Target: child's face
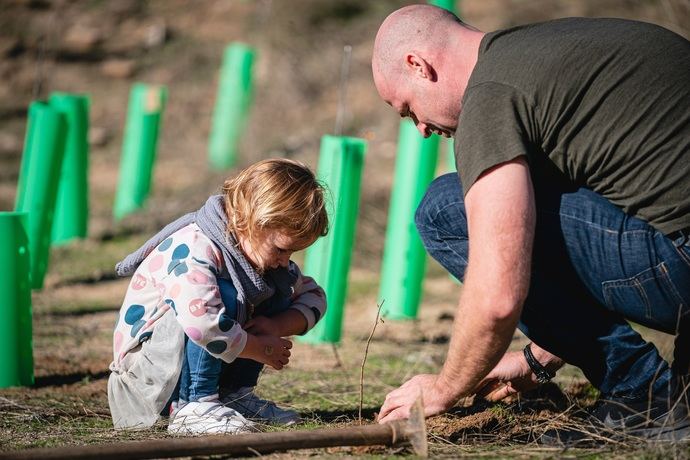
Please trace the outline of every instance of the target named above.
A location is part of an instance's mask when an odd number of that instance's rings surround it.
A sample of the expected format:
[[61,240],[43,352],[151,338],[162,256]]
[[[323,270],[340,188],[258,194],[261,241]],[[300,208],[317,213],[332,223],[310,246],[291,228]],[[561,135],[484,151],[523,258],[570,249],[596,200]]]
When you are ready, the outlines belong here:
[[248,238],[238,234],[238,239],[243,252],[249,261],[259,272],[280,267],[287,267],[289,261],[292,254],[309,246],[303,241],[299,241],[293,238],[279,230],[272,230],[268,229],[255,235],[254,241],[250,242]]

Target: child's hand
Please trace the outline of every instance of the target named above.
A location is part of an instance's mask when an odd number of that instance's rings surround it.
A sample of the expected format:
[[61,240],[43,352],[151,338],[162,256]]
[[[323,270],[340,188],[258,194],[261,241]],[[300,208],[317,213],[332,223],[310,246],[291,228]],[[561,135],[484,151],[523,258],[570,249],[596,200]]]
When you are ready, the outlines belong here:
[[284,366],[288,364],[291,353],[292,343],[288,340],[278,337],[267,335],[258,335],[247,334],[247,342],[243,351],[240,355],[240,357],[254,360],[270,366],[277,370],[281,370]]
[[246,322],[244,329],[249,333],[256,335],[267,335],[277,337],[281,337],[281,333],[278,322],[266,316],[258,316]]

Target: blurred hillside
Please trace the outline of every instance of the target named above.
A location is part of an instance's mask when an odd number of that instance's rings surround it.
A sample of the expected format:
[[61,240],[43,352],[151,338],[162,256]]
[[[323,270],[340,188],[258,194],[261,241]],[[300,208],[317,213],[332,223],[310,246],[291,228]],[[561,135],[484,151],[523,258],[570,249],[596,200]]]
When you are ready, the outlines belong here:
[[[122,232],[150,232],[179,214],[195,208],[222,183],[225,174],[209,172],[206,165],[208,136],[222,51],[226,44],[239,39],[257,48],[258,60],[255,69],[255,103],[242,145],[241,165],[274,155],[301,159],[316,168],[320,136],[334,131],[344,45],[353,46],[348,83],[344,133],[369,140],[354,264],[376,267],[381,254],[395,154],[398,116],[378,98],[371,80],[369,62],[372,43],[377,27],[389,12],[409,2],[398,0],[193,0],[0,0],[0,210],[12,210],[26,122],[26,109],[31,100],[45,97],[52,91],[82,92],[91,95],[91,235],[97,239]],[[129,87],[135,81],[168,85],[170,96],[163,123],[152,196],[146,211],[115,226],[111,216]],[[486,31],[509,26],[567,16],[605,16],[638,19],[659,24],[687,37],[690,33],[690,0],[463,0],[457,2],[462,19]],[[439,162],[441,172],[446,160],[444,151]]]

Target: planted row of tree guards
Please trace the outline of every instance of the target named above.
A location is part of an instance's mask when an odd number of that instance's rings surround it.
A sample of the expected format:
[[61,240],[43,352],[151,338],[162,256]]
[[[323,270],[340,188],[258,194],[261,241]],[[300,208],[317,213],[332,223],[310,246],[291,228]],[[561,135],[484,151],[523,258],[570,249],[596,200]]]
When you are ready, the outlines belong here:
[[[1,367],[0,387],[33,382],[31,343],[31,309],[30,288],[41,289],[48,264],[50,243],[58,244],[86,236],[88,224],[88,100],[85,96],[56,93],[48,101],[31,103],[14,213],[0,213],[0,260],[12,275],[4,278],[0,287],[8,295],[0,310],[6,320],[0,327]],[[364,140],[349,137],[323,136],[317,175],[331,190],[329,209],[331,230],[328,236],[319,240],[306,253],[305,269],[324,287],[329,300],[328,314],[303,340],[309,343],[335,343],[340,342],[349,271],[359,202],[361,178],[366,144]],[[384,315],[393,319],[416,319],[424,273],[426,256],[413,223],[415,209],[434,174],[438,155],[438,138],[423,139],[408,119],[401,124],[394,186],[388,223],[379,300],[385,302]],[[119,220],[144,205],[150,191],[162,116],[167,99],[166,87],[137,83],[131,88],[122,152],[119,180],[113,213]],[[236,163],[238,143],[245,126],[252,97],[252,68],[256,53],[245,44],[233,43],[225,49],[209,143],[209,165],[215,169],[228,169]],[[453,0],[429,2],[452,10]],[[447,164],[455,166],[450,148]]]
[[5,271],[0,283],[3,301],[0,305],[0,314],[4,319],[0,324],[0,388],[18,385],[32,385],[33,379],[31,288],[41,289],[48,264],[50,243],[60,244],[72,239],[86,236],[88,222],[87,163],[88,100],[85,96],[54,92],[47,102],[34,102],[29,106],[27,128],[14,212],[0,212],[0,259]]
[[27,130],[16,195],[15,211],[28,213],[28,227],[31,267],[31,287],[41,289],[48,265],[50,244],[61,244],[75,238],[83,238],[87,235],[88,215],[88,147],[87,142],[88,120],[88,98],[82,95],[53,93],[47,102],[34,102],[29,106]]
[[[5,319],[0,326],[0,387],[33,384],[31,289],[41,289],[48,266],[51,244],[56,245],[88,236],[88,151],[89,101],[87,96],[54,92],[47,102],[35,101],[29,106],[26,136],[16,195],[15,212],[0,212],[0,262],[5,267],[6,275],[0,281],[0,291],[5,295],[0,307],[0,313]],[[131,88],[123,143],[120,172],[113,213],[117,220],[143,207],[150,191],[162,116],[167,99],[167,88],[160,86],[137,83]],[[235,163],[237,142],[243,129],[251,98],[251,68],[254,52],[245,45],[231,44],[225,51],[209,151],[210,163],[214,168],[229,168]]]
[[[131,89],[129,100],[127,119],[124,136],[119,177],[113,213],[115,219],[119,220],[143,207],[151,190],[151,184],[163,114],[168,96],[167,87],[137,83]],[[232,43],[226,47],[223,57],[214,112],[209,140],[208,157],[210,167],[217,170],[231,169],[237,163],[237,152],[240,139],[245,127],[252,99],[252,73],[255,51],[247,45],[240,43]]]

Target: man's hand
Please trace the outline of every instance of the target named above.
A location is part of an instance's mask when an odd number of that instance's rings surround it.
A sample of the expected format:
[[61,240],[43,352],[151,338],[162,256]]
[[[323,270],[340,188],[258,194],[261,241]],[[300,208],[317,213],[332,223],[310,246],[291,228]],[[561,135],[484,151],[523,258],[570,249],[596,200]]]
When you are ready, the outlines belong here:
[[489,401],[498,401],[522,391],[527,391],[535,388],[539,385],[522,352],[507,352],[493,370],[479,383],[476,394]]
[[438,414],[446,411],[454,405],[455,401],[448,391],[448,388],[437,388],[438,375],[434,374],[421,374],[413,377],[397,389],[388,394],[378,416],[378,423],[384,423],[399,419],[409,418],[411,408],[415,402],[421,395],[423,399],[424,413],[426,417]]
[[[477,386],[476,394],[490,401],[498,401],[516,393],[530,390],[536,388],[539,384],[536,376],[529,366],[522,351],[506,353],[494,368]],[[565,364],[561,358],[541,348],[536,343],[531,343],[530,347],[537,361],[554,373]]]

